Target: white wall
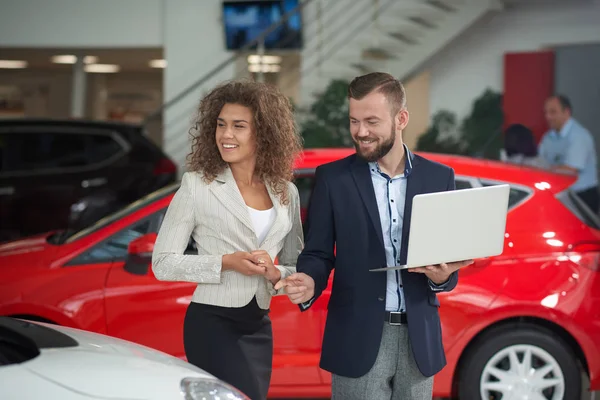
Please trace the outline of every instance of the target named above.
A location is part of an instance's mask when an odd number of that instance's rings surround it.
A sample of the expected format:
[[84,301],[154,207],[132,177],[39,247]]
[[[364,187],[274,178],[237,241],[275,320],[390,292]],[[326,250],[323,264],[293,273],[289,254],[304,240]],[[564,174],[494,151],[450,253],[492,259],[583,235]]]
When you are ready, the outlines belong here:
[[[164,73],[164,101],[172,99],[220,63],[233,54],[225,50],[225,44],[221,19],[221,0],[166,0],[169,6],[165,8],[164,21],[165,30],[164,43],[165,57],[169,63]],[[190,145],[188,132],[197,107],[203,94],[218,83],[233,78],[235,74],[235,63],[232,63],[203,85],[174,105],[166,110],[163,120],[164,124],[163,149],[183,168],[186,156],[190,149]]]
[[460,119],[469,113],[473,100],[477,97],[488,87],[498,91],[503,90],[503,55],[508,52],[533,51],[558,45],[596,42],[600,42],[600,0],[570,0],[566,2],[540,1],[524,5],[517,5],[485,18],[469,29],[429,61],[426,67],[431,71],[430,94],[430,110],[431,114],[443,108],[457,113]]
[[162,47],[163,30],[162,21],[163,3],[170,0],[0,0],[0,47]]

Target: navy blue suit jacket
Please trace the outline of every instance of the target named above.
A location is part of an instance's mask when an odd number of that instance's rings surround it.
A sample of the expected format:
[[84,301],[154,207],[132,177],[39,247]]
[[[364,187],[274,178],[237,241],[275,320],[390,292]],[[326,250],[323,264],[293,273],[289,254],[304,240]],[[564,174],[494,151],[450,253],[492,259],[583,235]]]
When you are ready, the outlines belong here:
[[[331,373],[349,377],[360,377],[367,373],[374,364],[380,345],[384,320],[386,293],[386,272],[369,272],[373,268],[387,266],[379,215],[368,163],[355,154],[344,159],[320,166],[315,172],[315,185],[307,213],[305,246],[297,262],[297,271],[308,274],[315,280],[315,299],[326,288],[331,271],[335,269],[326,325],[324,334],[320,366]],[[433,376],[446,365],[438,311],[439,302],[425,275],[401,270],[405,296],[409,335],[416,363],[424,376]],[[400,259],[406,263],[409,230],[413,197],[418,194],[454,190],[454,170],[411,153],[413,169],[408,177]],[[458,282],[458,274],[454,272],[445,290],[452,290]]]

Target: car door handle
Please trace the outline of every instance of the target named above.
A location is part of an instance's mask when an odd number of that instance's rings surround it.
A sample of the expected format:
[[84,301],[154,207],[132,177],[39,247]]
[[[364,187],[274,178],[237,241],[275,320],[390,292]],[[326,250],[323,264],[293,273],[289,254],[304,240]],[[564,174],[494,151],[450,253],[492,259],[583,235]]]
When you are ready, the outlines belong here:
[[108,179],[100,177],[102,178],[95,178],[87,180],[82,180],[81,185],[83,188],[98,187],[106,184]]
[[14,187],[0,187],[0,195],[11,195],[15,193],[15,191]]

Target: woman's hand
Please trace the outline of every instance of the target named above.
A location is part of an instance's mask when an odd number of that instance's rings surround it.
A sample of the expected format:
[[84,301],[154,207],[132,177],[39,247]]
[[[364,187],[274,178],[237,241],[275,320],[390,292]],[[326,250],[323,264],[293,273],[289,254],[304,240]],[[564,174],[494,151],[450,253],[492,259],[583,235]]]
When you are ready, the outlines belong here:
[[265,275],[266,271],[266,267],[263,265],[259,265],[259,256],[246,252],[239,251],[231,254],[227,254],[222,257],[222,270],[233,270],[247,276],[256,275]]
[[259,266],[263,266],[265,269],[264,277],[268,280],[274,285],[281,279],[281,273],[278,268],[274,267],[273,261],[270,255],[264,250],[256,250],[250,253],[257,257],[257,262]]

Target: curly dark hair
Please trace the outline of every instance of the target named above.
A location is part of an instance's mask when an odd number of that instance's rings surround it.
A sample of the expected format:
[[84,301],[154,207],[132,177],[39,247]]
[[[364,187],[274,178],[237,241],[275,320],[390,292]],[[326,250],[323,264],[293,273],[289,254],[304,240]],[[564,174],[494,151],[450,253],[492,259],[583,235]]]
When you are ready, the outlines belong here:
[[289,204],[288,184],[293,178],[293,168],[296,158],[302,150],[302,142],[295,123],[291,102],[273,85],[251,81],[230,81],[221,84],[208,93],[200,102],[197,118],[190,132],[192,139],[191,152],[188,156],[190,170],[201,172],[206,182],[212,182],[228,165],[221,157],[216,141],[217,118],[225,104],[237,104],[247,107],[252,111],[254,118],[253,124],[257,142],[257,157],[255,174],[277,194],[282,204]]

